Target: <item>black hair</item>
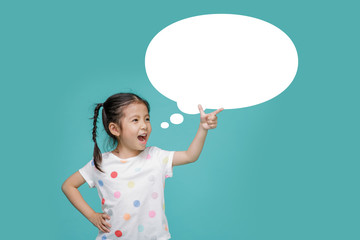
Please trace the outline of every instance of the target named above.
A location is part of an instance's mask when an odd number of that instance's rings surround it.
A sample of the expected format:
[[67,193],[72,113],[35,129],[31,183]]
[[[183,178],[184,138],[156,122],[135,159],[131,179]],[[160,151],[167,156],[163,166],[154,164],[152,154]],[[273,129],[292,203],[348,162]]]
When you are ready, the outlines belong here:
[[93,123],[92,138],[95,144],[94,147],[93,158],[95,167],[100,171],[103,172],[100,167],[102,160],[102,155],[100,150],[97,144],[96,138],[97,134],[96,132],[97,128],[97,120],[99,113],[99,109],[103,106],[102,115],[102,119],[104,128],[108,135],[109,135],[115,144],[117,140],[116,137],[110,132],[109,128],[109,124],[112,122],[119,125],[121,130],[122,126],[121,125],[121,119],[123,116],[123,109],[127,106],[133,103],[143,103],[147,108],[150,114],[150,106],[148,102],[144,99],[135,94],[131,93],[119,93],[111,96],[103,103],[97,103],[94,112]]

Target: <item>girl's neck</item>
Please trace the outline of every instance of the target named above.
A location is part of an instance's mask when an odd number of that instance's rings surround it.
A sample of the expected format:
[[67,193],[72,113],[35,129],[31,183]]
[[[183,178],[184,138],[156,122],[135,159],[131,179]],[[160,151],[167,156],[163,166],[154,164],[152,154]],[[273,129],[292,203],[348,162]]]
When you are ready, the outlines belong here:
[[122,145],[117,145],[117,147],[111,152],[115,155],[122,159],[125,159],[134,157],[138,155],[143,151],[141,150],[134,150],[128,149],[124,147],[120,146]]

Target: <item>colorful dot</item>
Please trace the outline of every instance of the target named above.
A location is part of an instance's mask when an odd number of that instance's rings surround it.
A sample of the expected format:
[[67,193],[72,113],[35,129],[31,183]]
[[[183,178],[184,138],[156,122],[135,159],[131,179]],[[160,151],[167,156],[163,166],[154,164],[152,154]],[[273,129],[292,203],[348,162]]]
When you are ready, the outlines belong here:
[[131,218],[130,214],[126,213],[126,215],[125,213],[123,217],[125,220],[129,220]]
[[108,238],[105,236],[106,235],[102,236],[102,240],[106,240]]
[[148,154],[146,159],[150,159],[152,157],[150,156],[152,155]]
[[133,188],[135,185],[136,184],[132,181],[130,181],[129,183],[128,181],[128,186],[129,188]]
[[122,232],[120,230],[116,230],[118,231],[115,231],[115,235],[118,237],[121,237],[122,236]]
[[165,225],[165,231],[168,231],[168,227],[169,226]]
[[102,204],[106,203],[105,202],[105,199],[103,197],[102,199]]
[[116,178],[118,174],[116,173],[118,172],[114,171],[111,173],[111,177],[114,178]]
[[163,210],[165,210],[165,203],[163,203]]
[[99,180],[98,182],[100,186],[103,186],[104,185],[102,180]]
[[140,201],[139,200],[135,200],[133,203],[133,204],[135,207],[139,207],[140,205]]
[[116,191],[114,194],[115,199],[116,198],[120,198],[121,194],[119,191]]
[[169,175],[166,175],[165,178],[169,178]]
[[126,163],[128,161],[124,160],[119,161],[122,163]]
[[91,164],[93,166],[95,166],[94,161],[92,159]]
[[154,192],[152,194],[152,198],[155,199],[159,198],[158,197],[158,193]]
[[107,213],[110,217],[111,216],[113,215],[113,212],[110,208]]
[[169,157],[165,157],[163,160],[163,164],[167,164],[169,159]]
[[141,232],[145,231],[144,230],[144,226],[143,225],[139,225],[138,227],[138,231]]
[[154,211],[150,211],[149,213],[149,217],[152,218],[154,218],[156,216],[156,212]]

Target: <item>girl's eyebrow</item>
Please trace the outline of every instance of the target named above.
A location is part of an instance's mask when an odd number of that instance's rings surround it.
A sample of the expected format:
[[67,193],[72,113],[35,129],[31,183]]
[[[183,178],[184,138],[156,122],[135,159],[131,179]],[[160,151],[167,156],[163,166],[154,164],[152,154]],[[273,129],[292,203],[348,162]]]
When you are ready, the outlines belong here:
[[[138,115],[133,115],[129,118],[137,117],[141,117]],[[151,117],[150,116],[149,114],[146,114],[145,117],[147,116]]]

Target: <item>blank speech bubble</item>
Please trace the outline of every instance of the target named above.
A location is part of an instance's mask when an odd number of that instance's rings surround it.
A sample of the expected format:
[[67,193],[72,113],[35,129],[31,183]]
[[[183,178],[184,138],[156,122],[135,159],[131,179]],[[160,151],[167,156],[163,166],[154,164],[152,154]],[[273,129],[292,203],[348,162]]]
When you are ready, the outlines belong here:
[[199,113],[198,104],[202,104],[203,108],[216,109],[223,107],[227,109],[244,108],[265,102],[275,97],[285,90],[292,82],[296,74],[298,66],[298,57],[296,49],[292,41],[285,33],[275,26],[265,21],[252,17],[230,14],[211,14],[192,17],[178,21],[161,30],[151,41],[146,51],[145,60],[146,72],[151,83],[161,94],[176,102],[179,109],[184,113],[193,114]]

